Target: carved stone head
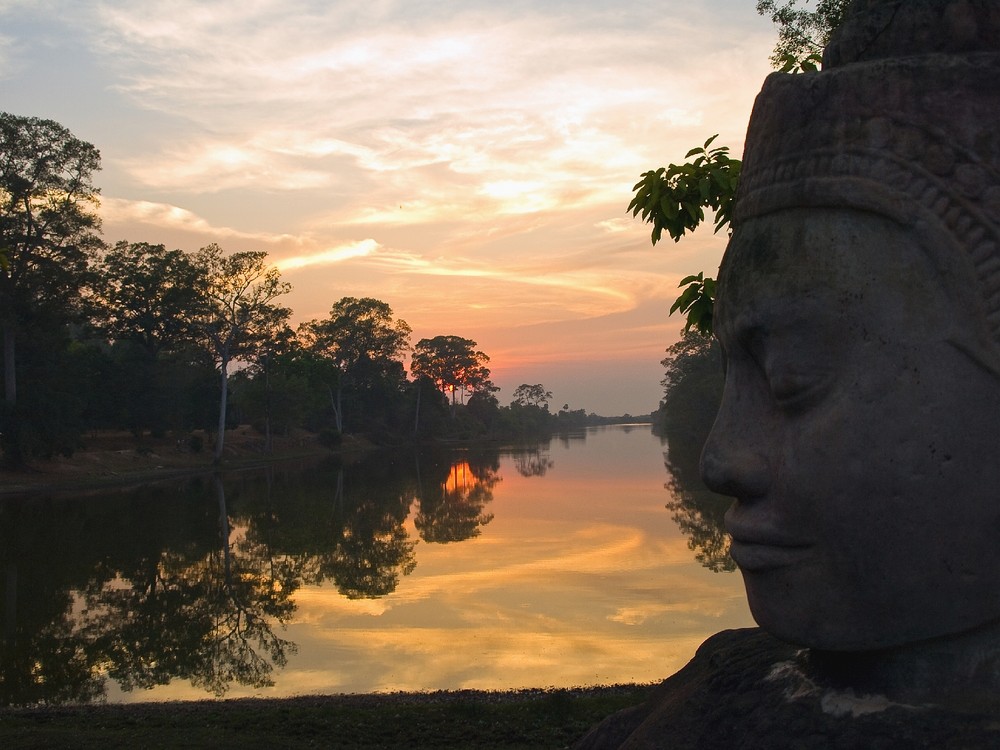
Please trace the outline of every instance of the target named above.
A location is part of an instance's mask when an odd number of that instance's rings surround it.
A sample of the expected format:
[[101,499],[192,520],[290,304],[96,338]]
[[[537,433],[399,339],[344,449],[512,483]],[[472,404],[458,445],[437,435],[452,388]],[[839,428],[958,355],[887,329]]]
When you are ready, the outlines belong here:
[[715,324],[728,364],[721,410],[701,460],[704,479],[713,490],[737,498],[726,519],[753,613],[760,625],[786,641],[825,650],[864,651],[893,647],[970,631],[1000,618],[1000,4],[992,0],[860,0],[826,51],[822,72],[799,75],[775,74],[766,80],[750,121],[731,240],[720,273]]

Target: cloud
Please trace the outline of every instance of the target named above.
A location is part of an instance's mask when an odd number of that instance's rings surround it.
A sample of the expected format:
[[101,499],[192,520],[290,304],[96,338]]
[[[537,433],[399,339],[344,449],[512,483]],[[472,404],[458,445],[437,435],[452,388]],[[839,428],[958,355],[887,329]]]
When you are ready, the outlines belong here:
[[[322,314],[340,295],[375,296],[388,302],[410,323],[490,341],[521,360],[648,349],[650,361],[658,361],[670,335],[659,326],[679,278],[716,265],[724,240],[710,235],[650,249],[647,228],[624,214],[638,173],[676,159],[717,131],[738,156],[751,102],[764,75],[773,36],[750,4],[718,0],[609,7],[595,0],[493,3],[454,0],[417,4],[400,0],[182,0],[0,1],[8,44],[0,47],[4,92],[14,91],[20,108],[71,85],[57,76],[64,56],[80,63],[102,106],[69,109],[65,124],[93,139],[104,155],[105,232],[168,243],[247,242],[265,248],[296,284],[290,301],[299,317]],[[618,332],[605,323],[639,308],[656,317]],[[654,376],[647,401],[655,402],[658,387]],[[559,323],[558,340],[544,326]]]
[[[344,197],[345,221],[438,220],[452,207],[451,217],[540,211],[564,204],[572,197],[582,204],[609,198],[618,187],[617,172],[631,176],[646,157],[629,136],[639,118],[666,130],[700,125],[714,96],[690,70],[705,65],[713,51],[667,14],[647,21],[648,28],[627,43],[631,58],[623,61],[621,31],[538,11],[517,14],[495,7],[420,18],[408,16],[395,4],[356,5],[258,0],[249,4],[109,2],[102,4],[99,51],[119,75],[118,88],[144,107],[185,119],[199,127],[157,153],[124,163],[134,177],[153,187],[213,192],[244,185],[276,189],[319,189],[356,184],[360,173],[367,182],[363,205]],[[402,204],[424,208],[405,212],[391,210]],[[674,32],[671,45],[662,44],[663,35]]]
[[276,266],[282,271],[291,271],[314,265],[330,265],[353,259],[366,257],[371,255],[379,249],[379,245],[374,239],[367,239],[319,251],[314,253],[285,258],[277,262]]
[[104,224],[136,224],[149,225],[165,229],[180,230],[210,237],[221,238],[232,238],[274,245],[285,244],[300,244],[302,240],[287,234],[277,234],[245,231],[230,227],[213,225],[204,218],[189,210],[173,205],[148,201],[102,197],[100,211]]

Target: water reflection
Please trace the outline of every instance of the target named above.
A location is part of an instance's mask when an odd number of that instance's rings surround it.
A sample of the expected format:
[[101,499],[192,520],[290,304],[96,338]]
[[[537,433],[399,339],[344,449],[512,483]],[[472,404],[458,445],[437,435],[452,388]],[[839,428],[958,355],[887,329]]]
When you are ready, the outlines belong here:
[[[551,586],[552,578],[535,572],[562,558],[569,572],[586,565],[570,585],[576,601],[584,581],[614,596],[628,586],[590,577],[597,546],[610,536],[610,527],[563,527],[580,512],[566,509],[615,495],[599,488],[606,474],[581,455],[584,435],[505,455],[507,483],[514,492],[504,509],[521,514],[497,530],[492,507],[502,480],[499,450],[391,452],[351,461],[334,460],[168,482],[135,490],[66,497],[8,498],[0,502],[0,594],[3,639],[0,654],[0,705],[95,701],[107,696],[187,682],[203,694],[222,696],[236,688],[257,690],[271,686],[294,660],[303,630],[296,630],[302,600],[316,602],[317,592],[336,590],[342,602],[387,599],[418,566],[418,543],[458,550],[490,529],[496,549],[518,578],[509,593],[463,598],[454,574],[445,585],[455,603],[421,605],[420,589],[411,586],[412,616],[438,618],[450,606],[468,619],[498,617],[505,596],[518,613],[533,596],[525,581]],[[681,488],[685,470],[669,462],[678,500],[669,506],[704,561],[720,559],[724,549],[696,492]],[[624,526],[608,549],[629,549],[629,564],[608,553],[609,575],[633,575],[659,557]],[[447,564],[427,546],[421,553],[432,569],[452,571],[459,558],[476,561],[464,585],[499,584],[497,564],[482,557],[483,548],[450,556]],[[601,620],[622,627],[653,621],[664,608],[652,603],[643,617],[615,615],[624,606],[617,603]],[[557,602],[548,592],[538,598],[540,628],[554,628]],[[524,552],[553,539],[558,551],[539,546],[539,560],[514,563],[513,543]],[[526,530],[552,516],[560,525],[559,533]],[[529,499],[527,487],[551,487],[547,502]],[[474,616],[470,598],[489,602],[489,608]],[[605,511],[609,520],[622,515],[618,500]],[[650,485],[661,493],[662,475],[653,471]],[[511,614],[505,614],[500,633],[509,634]],[[589,546],[580,552],[570,546],[572,537]],[[648,597],[649,585],[635,585]],[[634,481],[635,468],[623,473]],[[557,462],[550,453],[563,450]]]
[[[421,485],[418,497],[418,511],[413,522],[423,540],[432,543],[444,543],[462,541],[479,535],[482,528],[494,518],[493,514],[485,512],[484,507],[493,500],[493,489],[500,480],[499,469],[499,452],[478,452],[467,453],[461,460],[451,461],[446,478],[441,482],[437,473],[428,491]],[[437,463],[438,468],[445,463]]]
[[700,478],[699,463],[702,441],[674,440],[664,455],[664,461],[669,477],[666,487],[672,498],[666,505],[679,529],[689,538],[688,545],[695,554],[695,559],[708,569],[717,572],[730,572],[736,570],[736,566],[729,553],[730,539],[724,528],[724,515],[733,499],[710,492]]
[[330,582],[348,599],[384,597],[416,566],[415,545],[404,525],[416,502],[415,525],[424,541],[439,543],[473,538],[494,517],[485,510],[500,479],[498,454],[467,453],[457,459],[441,454],[381,454],[346,466],[338,461],[231,476],[203,477],[126,492],[70,498],[12,499],[0,503],[0,564],[2,568],[3,642],[0,654],[0,704],[89,702],[103,697],[109,677],[124,691],[149,688],[181,679],[220,697],[233,685],[260,687],[272,685],[274,670],[285,666],[297,645],[280,635],[296,610],[294,596],[299,587]]
[[549,456],[548,452],[537,447],[525,450],[514,457],[514,465],[520,475],[525,477],[544,476],[554,466],[554,462]]

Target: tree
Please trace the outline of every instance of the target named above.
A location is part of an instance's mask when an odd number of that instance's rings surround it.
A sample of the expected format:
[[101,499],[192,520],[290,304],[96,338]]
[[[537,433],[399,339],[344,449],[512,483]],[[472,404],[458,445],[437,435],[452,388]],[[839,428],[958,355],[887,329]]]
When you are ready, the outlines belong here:
[[514,390],[511,406],[534,407],[548,411],[549,406],[548,400],[552,398],[552,393],[546,390],[542,384],[522,384]]
[[373,298],[344,297],[332,306],[329,318],[321,321],[311,321],[299,327],[308,349],[332,363],[336,373],[335,394],[331,391],[331,402],[338,432],[343,432],[343,391],[345,383],[356,388],[365,386],[382,394],[386,387],[398,391],[406,378],[401,359],[409,344],[410,326],[402,319],[394,319],[391,307],[386,303]]
[[146,427],[156,434],[163,432],[168,422],[177,423],[176,413],[171,414],[169,393],[175,392],[179,383],[174,376],[177,355],[196,342],[192,316],[200,300],[200,274],[191,256],[179,250],[168,250],[162,245],[121,241],[103,255],[95,269],[91,300],[94,322],[110,343],[105,359],[108,371],[102,379],[102,386],[114,394],[105,407],[104,421],[112,419],[115,427],[126,424],[139,439]]
[[456,400],[456,391],[460,389],[473,392],[489,384],[490,370],[486,366],[490,358],[484,353],[475,349],[477,342],[454,335],[446,335],[428,339],[422,339],[417,343],[411,358],[411,372],[416,377],[426,377],[432,380],[441,391],[451,394],[453,413]]
[[120,241],[104,255],[97,267],[95,290],[100,325],[113,341],[129,340],[136,343],[153,359],[162,351],[176,351],[192,339],[191,313],[197,308],[199,296],[199,270],[192,257],[179,250],[167,250],[164,245]]
[[757,12],[762,15],[769,15],[778,28],[778,41],[770,59],[774,67],[783,72],[810,72],[816,70],[822,59],[822,52],[829,40],[833,30],[840,26],[851,0],[817,0],[815,12],[797,8],[798,0],[786,0],[780,5],[774,0],[757,0]]
[[[640,181],[633,186],[634,196],[627,209],[634,217],[641,213],[643,221],[653,225],[651,240],[654,246],[660,238],[664,228],[676,243],[688,232],[695,230],[705,219],[704,208],[715,211],[715,232],[730,225],[742,162],[730,157],[727,145],[708,149],[718,135],[709,138],[702,146],[691,149],[685,157],[694,161],[671,165],[642,173]],[[775,67],[786,73],[814,72],[821,61],[821,51],[843,19],[851,0],[818,0],[816,10],[811,12],[795,8],[799,0],[786,0],[780,8],[774,0],[758,0],[757,11],[762,15],[769,14],[779,29],[779,39],[771,58]],[[670,313],[679,312],[686,314],[685,332],[693,328],[704,335],[712,332],[716,280],[701,273],[683,278],[679,285],[685,289],[670,308]]]
[[53,121],[0,113],[0,325],[3,337],[5,424],[4,432],[16,431],[17,377],[17,343],[37,316],[67,319],[79,311],[80,293],[85,283],[90,255],[99,245],[98,190],[92,183],[93,174],[100,169],[100,154],[94,146],[73,136],[68,129]]
[[278,330],[291,313],[289,309],[272,304],[273,300],[291,290],[290,284],[281,281],[279,270],[265,265],[266,251],[239,252],[226,256],[216,243],[198,250],[194,260],[202,276],[200,304],[192,321],[215,357],[220,369],[221,387],[217,437],[214,457],[216,462],[221,461],[225,434],[229,366],[235,359],[252,353],[273,331]]

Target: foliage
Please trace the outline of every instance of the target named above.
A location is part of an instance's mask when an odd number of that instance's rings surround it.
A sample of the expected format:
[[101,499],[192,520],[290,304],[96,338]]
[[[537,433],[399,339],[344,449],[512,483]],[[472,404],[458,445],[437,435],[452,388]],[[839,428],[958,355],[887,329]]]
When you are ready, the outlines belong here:
[[688,276],[681,280],[678,287],[686,287],[670,308],[670,315],[677,311],[686,314],[686,322],[683,330],[686,332],[692,328],[701,334],[711,334],[713,329],[713,318],[716,281],[705,277],[702,271],[696,275]]
[[642,220],[653,225],[651,239],[653,246],[658,242],[664,229],[676,243],[686,232],[693,231],[705,218],[704,208],[710,208],[714,211],[716,232],[729,224],[741,166],[741,162],[729,156],[729,147],[723,146],[708,149],[719,134],[709,137],[703,146],[690,149],[685,158],[695,157],[693,161],[661,167],[656,170],[643,173],[640,181],[633,186],[634,196],[627,209],[634,216],[641,214]]
[[411,372],[416,377],[426,377],[433,381],[441,391],[451,393],[453,407],[458,389],[473,392],[493,383],[489,382],[490,370],[486,365],[489,361],[489,356],[475,349],[477,343],[473,340],[451,335],[444,335],[418,341],[411,358]]
[[[67,129],[53,121],[0,113],[0,300],[0,327],[3,339],[4,383],[4,415],[4,459],[11,464],[23,460],[18,450],[23,441],[13,431],[31,428],[32,411],[18,407],[18,382],[35,391],[39,384],[25,379],[17,348],[32,336],[42,335],[39,324],[60,327],[81,317],[81,291],[87,283],[88,260],[99,245],[98,190],[92,183],[93,174],[100,169],[100,154],[94,146],[73,136]],[[35,393],[32,397],[38,405],[45,401],[44,393]]]
[[[690,150],[684,158],[695,160],[644,172],[633,188],[634,196],[626,209],[635,217],[641,214],[642,220],[652,224],[651,242],[655,246],[665,229],[675,242],[698,227],[705,219],[704,208],[715,210],[715,232],[730,225],[742,162],[729,156],[729,148],[725,146],[710,147],[717,134],[707,140],[704,145]],[[771,59],[774,66],[785,73],[803,73],[817,70],[823,49],[833,31],[841,22],[851,0],[819,0],[815,11],[806,11],[796,7],[798,0],[787,0],[779,7],[775,0],[758,0],[757,11],[762,15],[769,14],[779,29],[779,39]],[[670,315],[678,311],[686,314],[685,332],[693,328],[701,333],[711,333],[715,294],[715,280],[701,273],[684,278],[678,286],[686,288],[670,308]]]
[[344,394],[353,397],[356,408],[356,425],[360,426],[362,418],[369,424],[379,419],[387,420],[386,406],[397,405],[405,383],[405,371],[402,360],[409,343],[410,327],[403,319],[395,319],[391,306],[374,298],[344,297],[332,305],[329,319],[308,321],[299,327],[299,335],[304,347],[319,360],[319,365],[327,370],[326,383],[331,392],[330,400],[338,431],[344,431]]
[[[815,72],[822,60],[822,52],[829,40],[833,30],[839,26],[852,0],[817,0],[815,10],[809,11],[798,7],[798,0],[784,0],[780,3],[776,0],[757,0],[757,10],[759,14],[769,16],[778,27],[778,40],[770,59],[773,66],[784,73]],[[807,5],[811,0],[803,0]]]
[[265,264],[266,252],[244,251],[225,256],[218,245],[212,244],[201,249],[195,256],[194,261],[201,275],[201,295],[194,313],[192,324],[218,362],[221,379],[221,391],[215,453],[215,460],[220,462],[224,446],[229,366],[235,358],[255,354],[281,331],[292,311],[272,303],[274,299],[290,291],[290,284],[281,281],[278,270]]
[[98,151],[55,122],[0,113],[0,331],[3,335],[4,400],[0,406],[0,448],[7,463],[74,452],[86,430],[130,430],[139,450],[149,450],[144,440],[178,432],[178,446],[186,445],[192,430],[216,431],[215,459],[221,460],[226,427],[249,423],[263,432],[266,452],[273,434],[299,428],[339,435],[346,429],[363,433],[370,443],[395,444],[414,438],[516,439],[549,435],[553,429],[585,425],[593,417],[582,410],[549,413],[551,394],[540,384],[522,384],[509,407],[500,407],[488,367],[489,357],[472,340],[453,335],[422,339],[412,353],[412,381],[403,366],[412,329],[384,302],[368,297],[343,297],[332,305],[328,319],[308,321],[294,333],[287,324],[290,311],[275,301],[291,289],[262,252],[224,253],[216,243],[191,253],[150,242],[119,241],[109,248],[100,241],[97,211],[99,191],[91,181],[101,162]]
[[394,320],[392,308],[386,303],[370,297],[363,298],[345,297],[332,305],[329,318],[322,321],[312,321],[302,326],[308,333],[312,348],[330,359],[340,371],[349,372],[363,362],[370,361],[383,365],[391,362],[400,361],[408,346],[409,336],[412,330],[404,320]]
[[[701,224],[705,217],[704,208],[715,210],[715,232],[729,225],[742,162],[729,156],[728,146],[709,149],[717,134],[707,140],[703,146],[689,151],[686,158],[695,157],[693,161],[677,164],[644,173],[641,181],[632,188],[635,194],[628,208],[634,216],[641,214],[643,220],[653,224],[651,240],[655,246],[665,228],[675,242]],[[678,286],[686,288],[670,308],[670,314],[679,311],[686,314],[685,332],[692,327],[702,333],[711,332],[715,285],[715,280],[700,273],[682,280]]]
[[191,314],[199,303],[199,269],[192,257],[179,250],[168,250],[162,245],[121,241],[106,253],[96,266],[94,300],[99,323],[112,341],[135,341],[153,358],[162,351],[177,351],[193,338]]
[[664,389],[664,396],[661,402],[658,421],[663,432],[668,436],[684,435],[684,442],[698,455],[708,434],[717,411],[723,385],[721,349],[717,341],[709,334],[689,329],[682,335],[681,339],[666,349],[667,356],[661,362],[665,369],[665,375],[661,383]]
[[512,406],[529,407],[536,407],[548,411],[549,406],[548,400],[552,398],[552,393],[546,390],[542,384],[522,384],[514,390],[513,397]]
[[92,183],[93,174],[100,169],[100,154],[94,146],[73,136],[66,128],[53,121],[0,113],[0,245],[5,259],[0,277],[0,312],[6,325],[16,313],[18,305],[46,304],[62,308],[75,302],[81,287],[88,257],[99,245],[98,190]]

